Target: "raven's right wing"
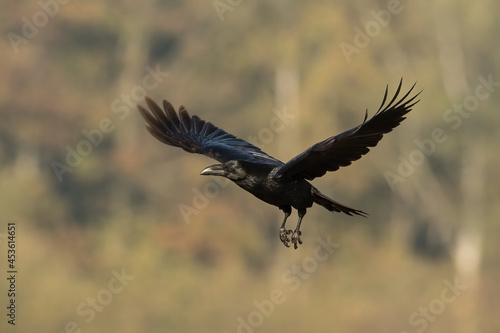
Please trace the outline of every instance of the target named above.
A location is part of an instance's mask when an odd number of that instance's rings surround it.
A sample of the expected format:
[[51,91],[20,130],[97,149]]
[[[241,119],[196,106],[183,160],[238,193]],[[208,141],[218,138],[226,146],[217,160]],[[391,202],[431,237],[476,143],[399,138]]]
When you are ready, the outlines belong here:
[[151,98],[147,97],[145,99],[150,111],[138,104],[138,108],[142,116],[147,122],[146,129],[158,140],[168,145],[179,147],[188,152],[203,154],[217,160],[222,163],[232,160],[243,160],[256,163],[270,164],[277,166],[283,165],[282,162],[265,153],[259,148],[220,129],[209,122],[202,120],[196,115],[190,116],[184,106],[180,106],[178,115],[173,106],[167,101],[163,99],[163,111]]
[[387,99],[388,89],[386,88],[385,94],[381,105],[379,109],[371,119],[367,120],[367,112],[362,124],[355,127],[338,135],[334,136],[315,144],[305,151],[289,161],[283,166],[276,171],[276,177],[288,177],[299,176],[310,180],[323,175],[329,171],[335,171],[342,167],[347,166],[359,159],[364,155],[382,139],[383,135],[390,132],[404,120],[405,116],[418,101],[414,101],[420,93],[417,93],[414,97],[409,97],[415,85],[404,95],[401,99],[397,100],[402,86],[402,80],[401,80],[394,97],[386,106],[385,103]]

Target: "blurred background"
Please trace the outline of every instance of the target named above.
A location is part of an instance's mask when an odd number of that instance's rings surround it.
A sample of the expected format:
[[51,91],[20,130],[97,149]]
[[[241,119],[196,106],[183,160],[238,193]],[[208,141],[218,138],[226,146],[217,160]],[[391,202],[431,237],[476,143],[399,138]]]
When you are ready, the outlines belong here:
[[[0,212],[2,331],[95,332],[500,332],[499,204],[498,106],[500,97],[498,1],[434,1],[244,1],[240,0],[120,2],[43,0],[4,2],[0,17],[2,60],[0,64]],[[304,244],[297,250],[283,247],[277,235],[283,214],[232,184],[198,174],[214,160],[163,145],[148,134],[135,106],[148,95],[158,101],[164,98],[254,144],[285,162],[315,143],[361,123],[366,108],[371,116],[379,108],[387,83],[392,97],[402,76],[405,93],[417,81],[416,91],[425,90],[407,120],[359,162],[313,181],[324,194],[370,214],[367,219],[331,213],[318,206],[309,209],[302,226]],[[17,223],[17,315],[15,327],[7,324],[7,223]],[[288,222],[293,228],[297,218],[295,211]]]

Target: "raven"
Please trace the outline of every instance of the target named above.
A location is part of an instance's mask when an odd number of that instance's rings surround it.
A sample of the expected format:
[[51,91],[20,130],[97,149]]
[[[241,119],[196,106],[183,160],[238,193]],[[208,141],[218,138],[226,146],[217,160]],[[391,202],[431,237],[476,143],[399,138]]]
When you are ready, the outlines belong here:
[[[410,98],[409,96],[416,83],[411,88],[403,97],[396,101],[402,86],[402,78],[395,94],[386,106],[388,86],[380,107],[373,117],[367,120],[368,110],[366,110],[363,123],[349,130],[315,144],[286,163],[282,162],[267,154],[257,147],[232,135],[195,115],[190,116],[185,107],[181,105],[177,114],[172,104],[163,99],[163,110],[149,97],[144,98],[150,112],[138,104],[138,109],[147,123],[146,128],[158,140],[168,145],[179,147],[188,152],[203,154],[216,160],[221,163],[204,168],[200,174],[226,177],[261,200],[278,207],[285,215],[279,231],[279,238],[287,248],[291,242],[297,250],[298,244],[302,244],[300,226],[307,209],[316,203],[331,211],[341,212],[351,216],[356,215],[365,217],[367,213],[344,205],[327,197],[307,181],[322,176],[328,171],[335,171],[359,159],[380,141],[384,134],[390,132],[404,120],[406,115],[419,100],[414,101],[420,92]],[[298,210],[298,221],[294,231],[285,229],[287,218],[291,215],[292,207]]]

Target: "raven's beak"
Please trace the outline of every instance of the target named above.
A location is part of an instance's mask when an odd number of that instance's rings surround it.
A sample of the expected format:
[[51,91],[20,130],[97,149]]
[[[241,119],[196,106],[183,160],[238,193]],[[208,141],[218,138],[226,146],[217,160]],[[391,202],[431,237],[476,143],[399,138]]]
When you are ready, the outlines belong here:
[[222,164],[214,164],[216,165],[209,166],[202,170],[200,174],[203,175],[223,176],[225,175],[225,172]]

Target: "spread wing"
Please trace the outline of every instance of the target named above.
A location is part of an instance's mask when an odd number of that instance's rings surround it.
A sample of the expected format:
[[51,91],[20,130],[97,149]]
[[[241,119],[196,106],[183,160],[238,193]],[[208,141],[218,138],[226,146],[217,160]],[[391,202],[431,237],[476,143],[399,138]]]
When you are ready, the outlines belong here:
[[188,152],[203,154],[217,160],[222,163],[232,160],[243,160],[256,163],[270,164],[277,166],[283,165],[283,163],[265,153],[259,148],[220,129],[209,122],[202,120],[195,115],[190,116],[184,106],[180,106],[178,114],[170,103],[164,99],[163,104],[163,111],[150,97],[145,98],[149,111],[138,104],[138,108],[142,116],[147,122],[146,129],[156,138],[160,141],[168,145],[179,147]]
[[384,134],[390,132],[404,120],[405,116],[418,101],[413,102],[420,92],[411,98],[407,99],[415,85],[415,83],[406,95],[396,102],[396,100],[401,90],[402,80],[401,81],[395,95],[388,104],[384,107],[387,97],[388,89],[387,87],[381,106],[372,118],[367,121],[367,112],[362,124],[338,135],[329,138],[312,146],[302,153],[290,160],[277,171],[275,176],[278,177],[300,176],[310,180],[322,176],[328,171],[336,171],[341,167],[350,165],[353,161],[358,160],[370,150],[369,147],[374,147],[382,138]]

